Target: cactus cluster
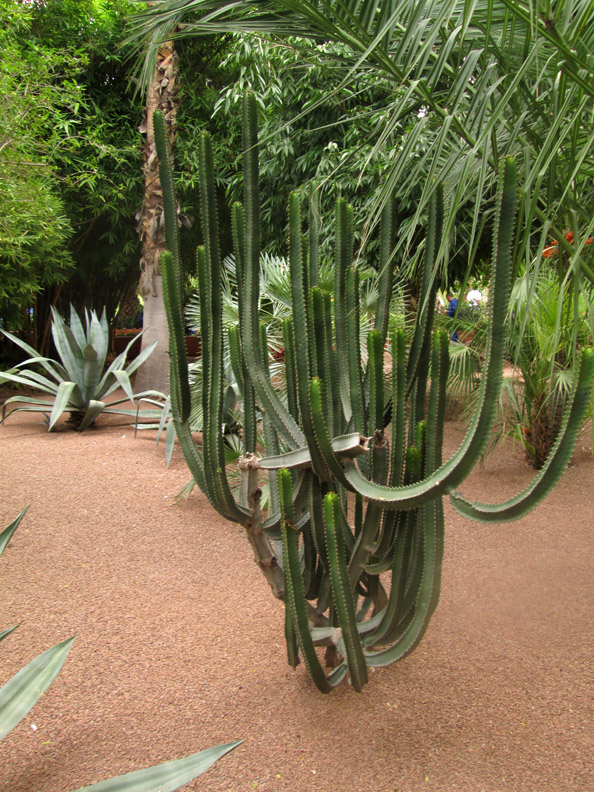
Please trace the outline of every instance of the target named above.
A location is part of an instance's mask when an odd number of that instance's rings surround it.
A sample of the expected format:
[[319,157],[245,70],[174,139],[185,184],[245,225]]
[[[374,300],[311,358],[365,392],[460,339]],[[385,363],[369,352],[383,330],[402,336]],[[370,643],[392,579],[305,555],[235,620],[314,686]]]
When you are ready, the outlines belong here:
[[[390,305],[393,288],[394,209],[387,206],[382,219],[380,298],[374,328],[369,334],[366,365],[360,348],[357,267],[353,257],[352,209],[342,200],[337,203],[334,294],[319,289],[317,212],[310,208],[308,239],[303,234],[299,195],[289,198],[289,260],[292,288],[292,317],[284,323],[286,398],[270,380],[265,332],[258,322],[259,254],[258,148],[255,101],[247,96],[244,108],[244,203],[232,206],[233,238],[238,283],[239,325],[223,335],[213,159],[208,134],[200,142],[201,204],[204,244],[197,252],[204,375],[203,404],[205,418],[202,449],[196,445],[189,429],[190,397],[183,332],[182,295],[173,178],[163,116],[155,113],[154,122],[164,194],[168,250],[162,257],[165,299],[171,334],[171,400],[177,434],[190,471],[214,508],[223,516],[244,526],[256,559],[276,596],[285,602],[285,632],[288,660],[294,668],[302,657],[317,688],[326,693],[347,675],[357,691],[367,683],[368,667],[382,666],[404,657],[417,646],[438,603],[444,539],[443,496],[448,495],[458,512],[480,521],[516,519],[542,500],[567,465],[588,400],[594,371],[594,351],[584,350],[579,374],[558,441],[542,471],[524,492],[502,505],[471,504],[456,491],[481,456],[490,435],[501,387],[507,306],[510,292],[516,197],[515,163],[509,159],[502,168],[494,224],[488,343],[476,414],[458,450],[445,462],[441,461],[449,342],[446,332],[433,328],[436,287],[435,262],[442,238],[442,198],[439,192],[431,208],[424,248],[422,289],[412,342],[406,345],[404,332],[390,325]],[[225,468],[221,413],[223,401],[222,356],[227,343],[244,406],[241,494],[234,496]],[[391,393],[384,393],[384,351],[388,343],[392,353]],[[271,497],[265,514],[261,507],[261,478],[267,474]],[[257,445],[256,430],[261,424],[265,446]]]

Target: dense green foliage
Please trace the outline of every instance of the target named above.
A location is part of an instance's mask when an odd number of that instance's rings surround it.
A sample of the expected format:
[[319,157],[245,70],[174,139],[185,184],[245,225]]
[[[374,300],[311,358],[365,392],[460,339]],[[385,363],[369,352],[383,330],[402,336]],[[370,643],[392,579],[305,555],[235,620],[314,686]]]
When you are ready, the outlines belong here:
[[[47,341],[51,305],[106,306],[111,318],[123,293],[137,280],[137,239],[134,216],[140,203],[142,184],[140,149],[142,140],[137,128],[141,115],[141,103],[132,101],[127,72],[119,44],[123,36],[124,16],[134,5],[128,0],[75,0],[55,2],[9,0],[0,12],[5,43],[1,78],[4,82],[2,174],[3,228],[0,251],[3,270],[2,297],[14,310],[3,309],[4,326],[18,327],[24,324],[32,339],[42,345]],[[32,306],[32,324],[25,310]]]
[[[391,159],[381,191],[375,198],[370,227],[379,221],[384,204],[395,196],[404,207],[412,200],[415,210],[404,218],[398,250],[414,272],[418,262],[409,253],[417,248],[414,237],[426,221],[428,208],[438,184],[442,184],[446,195],[446,237],[436,263],[446,277],[453,263],[467,267],[476,261],[475,253],[488,251],[488,224],[493,212],[499,163],[507,155],[518,157],[519,228],[514,255],[514,268],[531,261],[553,239],[558,239],[568,271],[578,278],[584,275],[594,281],[592,254],[583,245],[594,229],[593,133],[591,125],[594,97],[594,9],[588,1],[557,0],[538,9],[526,0],[473,4],[457,0],[413,2],[402,0],[325,3],[323,14],[315,0],[243,0],[229,5],[222,0],[165,0],[139,15],[136,34],[143,36],[171,35],[183,20],[183,38],[218,31],[252,31],[276,35],[283,44],[295,36],[342,45],[350,68],[341,87],[356,85],[361,73],[386,80],[393,89],[382,113],[377,113],[370,138],[360,141],[361,146],[372,144],[370,154],[387,153]],[[572,230],[576,245],[566,244],[565,232]],[[150,72],[150,51],[143,73]],[[401,141],[393,146],[394,133]]]
[[56,152],[65,142],[64,126],[81,100],[81,89],[71,78],[81,62],[74,56],[64,57],[51,49],[40,47],[29,39],[31,27],[30,14],[15,4],[5,4],[0,12],[0,91],[3,97],[0,112],[0,316],[6,327],[23,323],[23,313],[31,304],[36,294],[48,286],[64,282],[73,266],[73,257],[67,246],[74,231],[62,199],[56,187],[57,175]]
[[[318,198],[323,219],[322,228],[331,227],[336,200],[341,197],[352,203],[355,212],[357,241],[361,241],[360,230],[369,214],[373,198],[379,189],[381,174],[389,160],[389,152],[372,152],[368,141],[392,90],[386,80],[371,74],[362,74],[350,85],[337,90],[346,72],[344,45],[314,44],[306,39],[293,37],[281,43],[253,35],[233,36],[223,67],[232,67],[236,80],[222,90],[215,106],[212,133],[215,152],[220,144],[218,125],[222,116],[229,120],[231,134],[224,139],[229,155],[217,169],[217,177],[227,184],[227,199],[230,203],[241,198],[243,187],[243,173],[237,166],[237,152],[241,144],[241,105],[246,89],[255,95],[258,106],[262,145],[260,177],[263,249],[277,255],[285,255],[288,234],[286,196],[292,191],[298,191],[306,202],[313,187],[320,192]],[[328,237],[320,241],[322,255],[327,258],[332,252],[332,240]],[[366,249],[367,257],[379,254],[376,239],[371,249]]]

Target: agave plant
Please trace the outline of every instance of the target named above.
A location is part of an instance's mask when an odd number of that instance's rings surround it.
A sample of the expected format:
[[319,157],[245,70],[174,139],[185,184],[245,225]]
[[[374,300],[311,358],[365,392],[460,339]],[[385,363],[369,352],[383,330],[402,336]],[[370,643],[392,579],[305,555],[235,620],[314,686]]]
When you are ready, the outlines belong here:
[[[50,686],[59,673],[74,642],[74,637],[60,643],[38,656],[14,675],[0,690],[0,740],[4,738],[26,715]],[[244,741],[240,740],[210,748],[180,759],[119,776],[81,788],[75,792],[173,792],[203,773],[222,756],[231,751]],[[0,534],[0,556],[25,515],[26,507]],[[10,635],[16,626],[0,632],[0,641]]]
[[[51,400],[16,395],[6,401],[2,410],[2,423],[11,413],[23,410],[49,414],[48,423],[50,432],[64,412],[70,413],[70,421],[79,432],[92,425],[101,413],[133,414],[137,411],[113,407],[127,401],[134,401],[130,375],[141,366],[152,352],[157,342],[146,348],[125,368],[127,355],[138,334],[104,371],[109,344],[109,330],[104,309],[99,319],[95,311],[85,311],[85,328],[75,309],[71,306],[69,327],[53,306],[52,334],[61,362],[41,356],[36,350],[21,339],[3,330],[3,334],[29,354],[29,358],[6,372],[0,373],[0,382],[6,381],[35,388],[49,395]],[[108,403],[104,399],[120,387],[126,396]],[[135,396],[165,397],[157,391],[146,391]],[[11,402],[21,405],[5,412]]]

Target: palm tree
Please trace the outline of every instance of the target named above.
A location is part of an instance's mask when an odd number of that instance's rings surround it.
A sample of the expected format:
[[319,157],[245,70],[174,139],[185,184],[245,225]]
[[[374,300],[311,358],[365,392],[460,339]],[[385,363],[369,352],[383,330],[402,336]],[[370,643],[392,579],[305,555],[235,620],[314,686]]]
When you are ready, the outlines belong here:
[[169,387],[168,327],[163,300],[162,281],[159,261],[160,253],[166,249],[163,219],[163,201],[152,124],[154,110],[162,111],[167,121],[171,146],[175,140],[176,117],[179,101],[178,92],[177,57],[172,40],[161,43],[155,50],[155,66],[152,77],[147,87],[145,117],[139,130],[147,135],[143,153],[143,167],[145,178],[145,188],[143,204],[139,214],[138,228],[142,246],[141,259],[141,275],[138,290],[144,301],[143,320],[143,347],[156,341],[157,345],[151,362],[146,371],[139,372],[137,379],[144,390],[155,389],[168,393]]
[[[533,260],[554,240],[560,245],[560,275],[594,280],[592,253],[584,244],[594,231],[594,131],[590,122],[594,111],[594,6],[587,0],[556,0],[540,7],[528,0],[439,0],[386,0],[243,0],[229,5],[223,0],[164,0],[136,16],[134,36],[161,38],[183,21],[183,28],[176,35],[186,37],[224,31],[253,31],[286,39],[290,34],[346,44],[351,53],[347,75],[341,79],[341,86],[369,71],[394,82],[394,97],[377,126],[371,156],[384,147],[390,149],[392,162],[367,224],[373,229],[389,196],[404,200],[418,193],[415,210],[406,222],[411,234],[404,237],[403,249],[424,217],[438,181],[445,184],[447,207],[445,226],[449,231],[439,257],[445,275],[453,252],[467,259],[481,241],[493,204],[498,164],[503,157],[514,153],[520,163],[520,232],[514,260],[519,263]],[[150,75],[154,56],[149,52],[143,63],[143,76]],[[565,233],[572,231],[575,244],[567,243]]]

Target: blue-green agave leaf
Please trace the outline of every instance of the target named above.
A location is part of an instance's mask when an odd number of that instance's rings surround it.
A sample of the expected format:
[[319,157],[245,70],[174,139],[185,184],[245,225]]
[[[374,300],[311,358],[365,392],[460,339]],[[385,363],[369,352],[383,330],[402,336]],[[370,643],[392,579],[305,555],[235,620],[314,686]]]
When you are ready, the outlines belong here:
[[0,555],[1,555],[9,541],[28,509],[27,505],[21,512],[0,534]]
[[77,385],[75,382],[70,382],[67,381],[60,383],[51,412],[48,431],[51,431],[57,421],[68,407],[70,403],[73,393]]
[[5,630],[1,632],[0,633],[0,642],[4,639],[14,631],[18,626],[19,625],[14,625],[14,626]]
[[95,420],[105,409],[105,402],[94,400],[90,400],[85,413],[78,430],[82,432],[86,428],[92,424]]
[[8,681],[0,690],[0,739],[4,738],[21,719],[25,716],[51,684],[61,669],[74,640],[74,637],[60,643],[38,656]]
[[81,321],[77,313],[72,304],[70,306],[70,328],[73,336],[81,351],[83,351],[87,345],[87,337]]
[[76,790],[76,792],[173,792],[208,770],[217,760],[234,749],[244,741],[239,740],[233,742],[209,748],[195,754],[173,761],[142,770],[122,775]]

